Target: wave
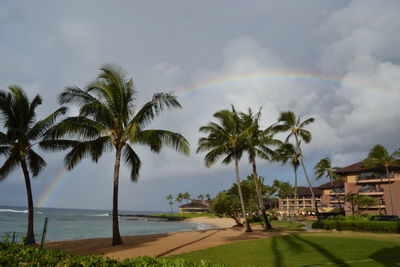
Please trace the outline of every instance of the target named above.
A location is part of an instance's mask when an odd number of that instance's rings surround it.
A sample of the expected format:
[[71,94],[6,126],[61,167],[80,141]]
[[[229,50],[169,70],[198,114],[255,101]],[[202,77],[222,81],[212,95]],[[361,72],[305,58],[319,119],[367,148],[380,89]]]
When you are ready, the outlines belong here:
[[6,209],[0,209],[0,212],[5,212],[20,213],[28,213],[28,210],[20,210]]
[[88,214],[88,216],[97,216],[101,217],[106,216],[110,216],[110,214],[106,213],[104,214]]
[[[0,212],[4,212],[19,213],[28,213],[28,210],[22,210],[6,209],[0,209]],[[39,214],[43,214],[43,212],[37,211],[33,213]]]

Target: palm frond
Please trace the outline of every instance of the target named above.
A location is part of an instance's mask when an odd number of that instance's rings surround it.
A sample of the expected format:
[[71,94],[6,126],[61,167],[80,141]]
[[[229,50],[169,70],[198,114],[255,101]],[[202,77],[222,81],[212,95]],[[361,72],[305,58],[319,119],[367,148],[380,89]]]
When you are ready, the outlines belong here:
[[41,137],[54,123],[58,117],[65,114],[67,110],[67,108],[65,107],[61,107],[52,113],[44,119],[37,122],[31,129],[27,134],[27,137],[32,140],[34,140]]
[[141,166],[141,161],[139,157],[133,149],[127,144],[126,144],[123,151],[123,155],[124,161],[130,170],[130,180],[136,183],[139,177],[139,173]]
[[30,149],[27,153],[26,157],[30,172],[31,172],[33,177],[35,177],[43,170],[46,165],[46,163],[43,158],[31,149]]
[[20,161],[19,160],[18,153],[14,152],[8,157],[0,168],[0,181],[4,180],[9,174],[11,172],[17,167]]
[[189,154],[189,144],[187,140],[180,134],[169,131],[163,130],[145,130],[139,132],[136,136],[136,140],[131,140],[131,142],[136,142],[150,147],[151,150],[155,152],[160,152],[163,146],[168,146],[174,149],[187,155]]

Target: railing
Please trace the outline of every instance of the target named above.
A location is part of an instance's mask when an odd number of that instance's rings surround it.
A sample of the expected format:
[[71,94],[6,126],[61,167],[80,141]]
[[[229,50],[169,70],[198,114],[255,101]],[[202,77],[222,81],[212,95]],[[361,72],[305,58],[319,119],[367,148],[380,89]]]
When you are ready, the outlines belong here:
[[382,192],[384,191],[383,188],[377,188],[369,189],[365,189],[361,188],[359,191],[359,192],[364,193],[369,193],[378,192]]
[[358,178],[358,180],[368,180],[379,179],[383,179],[394,178],[394,172],[390,172],[389,174],[383,173],[373,173],[361,174]]

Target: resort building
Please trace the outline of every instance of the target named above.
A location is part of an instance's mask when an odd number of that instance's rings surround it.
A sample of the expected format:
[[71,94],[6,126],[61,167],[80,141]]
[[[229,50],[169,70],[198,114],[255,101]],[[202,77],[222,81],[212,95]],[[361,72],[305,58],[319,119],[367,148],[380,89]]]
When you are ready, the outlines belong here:
[[[350,193],[366,195],[376,198],[377,202],[377,206],[363,207],[358,207],[359,213],[383,213],[389,215],[400,215],[400,165],[394,164],[389,166],[389,173],[386,173],[385,167],[370,168],[366,168],[363,161],[361,161],[356,163],[335,171],[338,174],[344,176],[344,191],[343,195]],[[345,203],[344,207],[346,214],[351,214],[351,207],[349,203]]]
[[[296,211],[301,213],[304,212],[313,212],[314,207],[314,203],[312,201],[312,195],[309,187],[299,186],[297,188],[297,203],[295,203],[294,196],[294,192],[285,198],[279,200],[279,208],[278,212],[285,214],[291,213],[296,210]],[[321,202],[322,191],[314,186],[313,190],[317,203],[320,208]]]
[[206,213],[210,212],[209,206],[210,206],[211,201],[209,200],[193,200],[192,202],[179,206],[179,213]]

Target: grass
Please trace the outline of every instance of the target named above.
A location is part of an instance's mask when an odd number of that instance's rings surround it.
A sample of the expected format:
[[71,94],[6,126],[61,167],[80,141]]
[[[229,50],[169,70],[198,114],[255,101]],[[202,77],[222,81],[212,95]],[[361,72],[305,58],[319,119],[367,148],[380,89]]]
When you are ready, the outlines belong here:
[[[267,266],[272,267],[323,266],[363,267],[378,266],[400,266],[400,236],[387,234],[351,233],[345,232],[343,233],[301,233],[282,236],[278,236],[257,240],[234,243],[205,249],[177,255],[175,256],[198,262],[203,259],[213,263],[224,263],[229,266]],[[353,262],[344,263],[348,261],[355,261]]]
[[152,216],[163,217],[168,217],[185,218],[191,218],[204,217],[217,218],[217,216],[215,214],[211,213],[179,213],[175,214],[151,214]]
[[303,229],[303,224],[299,223],[299,222],[281,221],[272,221],[271,223],[274,229],[270,230],[273,231],[305,231],[305,229]]

